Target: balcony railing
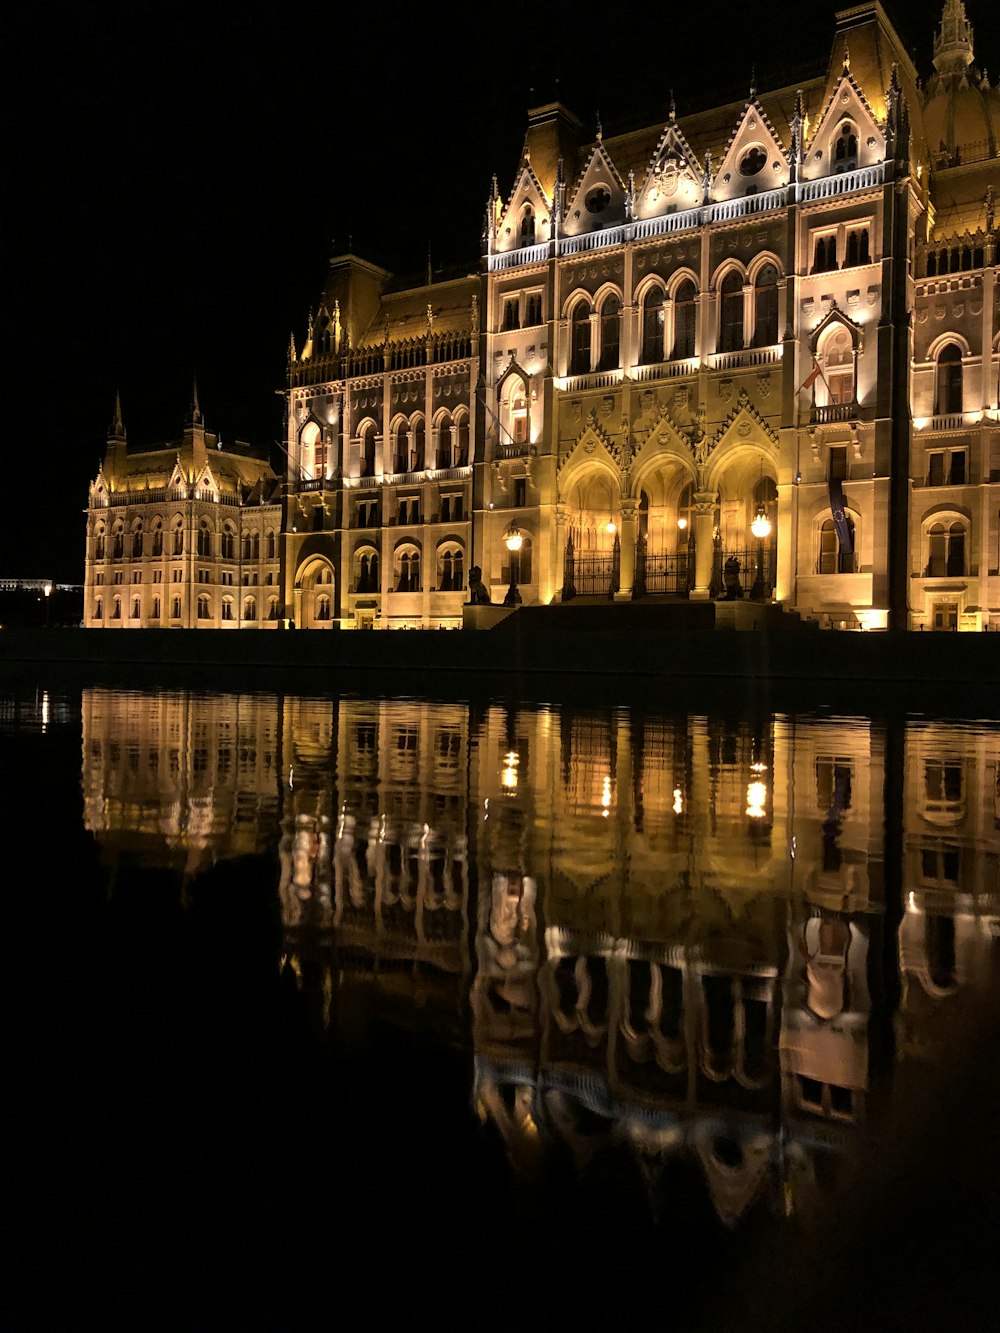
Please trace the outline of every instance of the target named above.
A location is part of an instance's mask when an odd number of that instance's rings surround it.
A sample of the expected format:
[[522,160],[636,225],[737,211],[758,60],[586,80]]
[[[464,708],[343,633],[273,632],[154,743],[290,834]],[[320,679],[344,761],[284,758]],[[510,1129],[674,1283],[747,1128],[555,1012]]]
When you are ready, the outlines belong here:
[[636,366],[631,373],[631,379],[638,383],[667,378],[677,378],[696,373],[700,364],[698,358],[684,358],[655,364]]
[[859,412],[859,404],[855,401],[847,404],[832,404],[812,407],[810,411],[810,420],[811,424],[823,425],[848,422],[857,419]]
[[787,201],[787,191],[784,187],[762,193],[724,201],[709,205],[703,209],[703,222],[707,224],[726,221],[783,207]]
[[775,365],[780,364],[782,353],[781,344],[757,348],[747,348],[711,354],[708,358],[708,364],[712,369],[724,370]]
[[623,371],[619,368],[603,371],[594,371],[589,373],[569,376],[563,381],[563,389],[568,392],[578,392],[583,390],[614,387],[620,384],[623,378]]
[[801,182],[796,186],[796,195],[798,203],[803,203],[832,198],[840,195],[882,186],[885,178],[885,163],[880,163],[875,165],[811,181]]
[[543,262],[547,257],[549,248],[547,243],[532,245],[489,256],[488,268],[492,272],[500,271],[516,267]]

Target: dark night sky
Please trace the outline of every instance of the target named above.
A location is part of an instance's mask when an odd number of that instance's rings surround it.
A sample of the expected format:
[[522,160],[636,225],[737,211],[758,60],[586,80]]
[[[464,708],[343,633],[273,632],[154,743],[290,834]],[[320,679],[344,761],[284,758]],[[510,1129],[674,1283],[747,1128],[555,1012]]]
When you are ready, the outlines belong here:
[[[6,23],[9,94],[6,209],[7,319],[10,342],[6,456],[19,462],[17,481],[30,479],[0,537],[0,574],[82,580],[85,491],[103,451],[115,388],[120,386],[130,442],[144,445],[179,434],[195,369],[209,428],[266,445],[281,433],[280,398],[289,329],[302,336],[307,307],[317,299],[333,237],[400,273],[423,273],[429,241],[435,264],[477,266],[482,209],[493,170],[507,193],[522,140],[527,106],[559,93],[590,128],[598,107],[607,133],[636,120],[662,121],[673,85],[680,114],[744,95],[754,61],[762,89],[804,77],[828,56],[835,5],[725,5],[617,7],[591,0],[553,0],[539,9],[443,3],[344,6],[307,0],[173,0],[54,0],[19,6]],[[896,0],[897,21],[925,76],[941,0]],[[969,0],[979,63],[1000,73],[1000,19],[986,0]]]

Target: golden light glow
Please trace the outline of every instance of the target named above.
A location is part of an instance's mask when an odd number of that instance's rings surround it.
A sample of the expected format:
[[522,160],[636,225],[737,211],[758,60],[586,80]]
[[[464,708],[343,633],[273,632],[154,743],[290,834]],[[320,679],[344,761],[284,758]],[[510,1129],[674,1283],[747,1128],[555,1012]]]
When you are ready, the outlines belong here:
[[515,751],[509,751],[504,757],[504,767],[501,772],[501,785],[505,791],[512,791],[516,790],[518,783],[519,754]]
[[768,793],[767,785],[760,781],[755,781],[748,784],[746,797],[747,801],[746,815],[751,818],[758,819],[766,817],[766,811],[765,807]]
[[751,530],[754,536],[760,540],[766,539],[770,534],[772,530],[771,522],[763,511],[759,511],[755,517],[751,525]]
[[513,553],[517,551],[521,548],[523,540],[521,533],[516,527],[511,527],[504,536],[504,542],[508,550]]
[[606,530],[609,535],[614,535],[617,529],[616,523],[610,519],[606,526]]
[[688,527],[688,521],[686,517],[682,516],[678,518],[677,525],[680,530],[683,531]]
[[603,817],[608,818],[610,809],[612,796],[611,787],[611,779],[610,775],[606,775],[603,780],[601,800]]
[[677,788],[673,790],[673,812],[677,815],[683,814],[684,805],[683,804],[683,798],[681,789]]

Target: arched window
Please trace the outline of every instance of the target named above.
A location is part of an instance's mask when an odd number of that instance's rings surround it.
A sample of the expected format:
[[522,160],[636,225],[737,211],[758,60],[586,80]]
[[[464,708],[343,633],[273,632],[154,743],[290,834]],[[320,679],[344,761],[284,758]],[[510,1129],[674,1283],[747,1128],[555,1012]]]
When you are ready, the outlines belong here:
[[198,597],[197,606],[197,616],[199,620],[211,619],[211,607],[208,595],[203,594]]
[[410,463],[410,471],[421,471],[425,466],[425,432],[423,416],[417,416],[413,422],[413,446]]
[[132,539],[132,559],[141,558],[143,554],[143,532],[142,523],[137,523],[133,530]]
[[778,341],[778,271],[774,265],[766,264],[758,272],[755,283],[755,329],[754,342],[757,347],[774,346]]
[[207,523],[203,520],[199,527],[197,535],[197,556],[205,558],[210,558],[212,554],[211,543],[211,534]]
[[242,535],[242,559],[248,561],[252,559],[252,535],[248,532],[244,531]]
[[234,619],[234,606],[233,599],[229,597],[225,597],[222,602],[221,611],[221,620],[231,623]]
[[664,325],[663,290],[657,286],[652,286],[647,290],[642,303],[642,334],[641,363],[646,365],[658,363],[664,359]]
[[374,476],[376,468],[376,429],[374,423],[368,422],[362,427],[360,446],[360,468],[362,476]]
[[172,597],[171,610],[171,619],[181,619],[181,598],[177,596]]
[[954,521],[947,528],[943,522],[936,522],[928,531],[928,561],[925,572],[926,577],[961,576],[965,574],[966,527],[961,523]]
[[957,343],[949,342],[940,351],[937,360],[936,387],[936,415],[942,415],[962,413],[964,406],[962,352]]
[[273,530],[269,530],[266,535],[266,558],[271,559],[276,558],[276,535]]
[[439,418],[436,429],[437,440],[436,445],[436,467],[440,469],[450,468],[452,464],[452,421],[450,415],[446,414]]
[[852,170],[857,167],[858,149],[858,139],[856,127],[846,121],[840,128],[833,145],[833,155],[834,165],[837,172]]
[[105,541],[106,543],[105,533],[103,528],[98,528],[95,537],[95,541],[94,556],[95,560],[102,561],[105,559]]
[[113,600],[112,613],[111,618],[115,620],[120,620],[121,618],[122,605],[120,596],[115,596]]
[[867,227],[851,228],[847,235],[845,258],[844,268],[868,264],[870,260],[870,244],[869,231]]
[[743,279],[739,272],[731,270],[724,279],[720,289],[721,310],[720,315],[720,351],[725,352],[740,350],[744,347],[744,312]]
[[397,473],[404,473],[408,471],[409,455],[409,424],[405,421],[401,421],[396,427],[393,438],[393,471]]
[[674,298],[674,336],[673,359],[689,359],[695,357],[696,309],[697,292],[694,284],[689,278],[679,285]]
[[260,559],[260,536],[259,532],[255,531],[251,534],[251,559],[257,561]]
[[255,622],[257,618],[257,608],[256,599],[251,596],[244,599],[243,612],[243,620],[249,622]]
[[152,548],[151,553],[153,557],[161,557],[163,553],[163,533],[162,524],[157,520],[152,531]]
[[135,596],[132,600],[131,607],[131,619],[136,620],[140,619],[141,615],[141,600],[139,596]]
[[821,355],[829,405],[849,405],[855,403],[856,397],[854,344],[850,333],[843,325],[834,325],[824,336]]
[[113,531],[112,554],[112,558],[118,560],[124,558],[124,531],[123,526],[117,525]]
[[855,525],[853,519],[847,514],[846,522],[850,537],[850,550],[842,549],[836,527],[832,518],[825,519],[820,528],[818,570],[819,574],[856,573],[855,537]]
[[946,572],[948,576],[961,576],[965,574],[965,528],[961,523],[955,522],[949,528]]
[[620,324],[621,302],[617,294],[610,294],[605,299],[601,307],[600,316],[600,356],[599,369],[604,370],[618,369],[620,363]]
[[376,551],[367,551],[360,555],[358,566],[357,591],[361,593],[374,593],[380,591],[379,557]]
[[528,246],[535,244],[536,231],[534,211],[530,205],[526,205],[522,211],[519,226],[520,246]]
[[571,360],[570,373],[574,375],[588,374],[591,369],[591,333],[590,310],[585,301],[579,301],[573,309],[571,320]]
[[642,489],[640,496],[638,514],[638,535],[648,541],[649,533],[649,514],[650,502],[648,493]]
[[322,430],[317,422],[311,420],[303,427],[300,438],[300,465],[302,474],[306,480],[316,480],[324,477],[326,470],[326,445]]
[[456,439],[455,444],[455,466],[463,467],[468,465],[470,441],[469,430],[469,416],[464,412],[455,416]]
[[518,445],[526,445],[528,438],[528,426],[527,403],[523,387],[517,387],[511,405],[511,435],[514,443]]
[[176,556],[183,554],[184,544],[184,536],[182,523],[179,519],[173,530],[173,554]]
[[404,551],[398,558],[398,570],[396,592],[420,592],[420,554],[415,551]]
[[277,597],[270,597],[268,604],[268,620],[273,621],[279,619],[279,614],[278,609],[279,605]]
[[323,593],[317,596],[316,603],[315,620],[318,622],[325,622],[331,620],[331,602],[330,598],[327,594]]
[[837,269],[837,239],[835,233],[821,235],[815,238],[814,247],[814,260],[811,273],[821,273]]
[[460,590],[464,588],[464,558],[461,549],[456,547],[448,547],[439,555],[438,587],[440,591],[447,591]]
[[93,612],[93,618],[98,619],[103,619],[103,599],[99,597],[95,600]]
[[231,526],[227,525],[223,530],[221,540],[221,557],[225,560],[231,560],[235,559],[235,531]]

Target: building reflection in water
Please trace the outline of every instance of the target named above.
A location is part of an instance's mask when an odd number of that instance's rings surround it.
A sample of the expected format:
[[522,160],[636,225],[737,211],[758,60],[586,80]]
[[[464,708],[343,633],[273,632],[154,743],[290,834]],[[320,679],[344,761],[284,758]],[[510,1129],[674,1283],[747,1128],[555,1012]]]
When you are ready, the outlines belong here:
[[84,817],[112,862],[132,854],[191,873],[218,858],[277,848],[285,957],[318,1024],[341,1033],[356,1015],[376,1011],[414,1028],[472,1039],[475,1110],[499,1133],[514,1165],[531,1171],[551,1152],[567,1155],[582,1174],[605,1143],[630,1150],[658,1207],[664,1174],[679,1157],[697,1161],[718,1216],[733,1225],[756,1205],[807,1215],[817,1212],[867,1112],[870,1092],[894,1061],[933,1057],[952,997],[988,978],[999,928],[1000,735],[985,728],[764,715],[738,718],[374,700],[129,694],[90,689],[84,693]]

